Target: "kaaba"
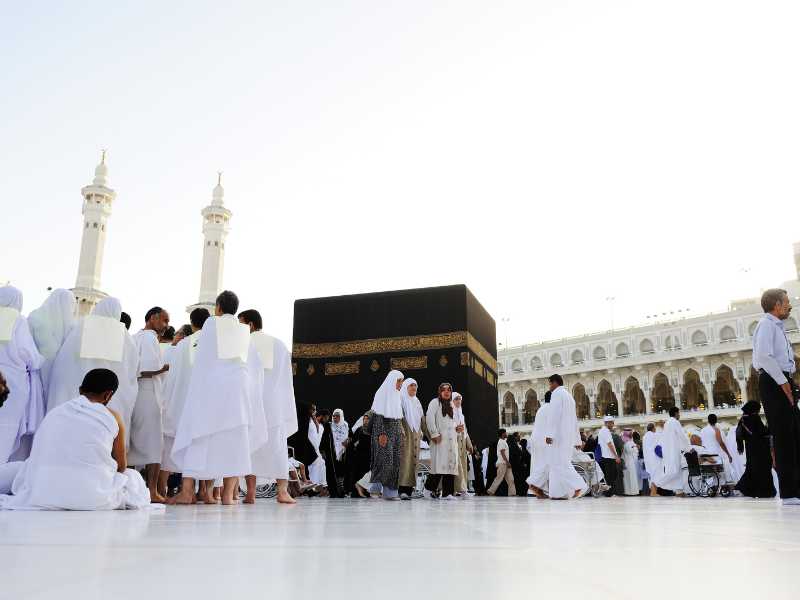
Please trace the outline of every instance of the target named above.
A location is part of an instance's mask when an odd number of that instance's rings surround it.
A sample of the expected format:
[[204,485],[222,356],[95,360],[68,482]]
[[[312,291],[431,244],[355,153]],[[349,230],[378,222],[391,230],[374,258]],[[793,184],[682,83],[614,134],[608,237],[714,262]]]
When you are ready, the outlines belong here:
[[464,284],[438,287],[296,300],[294,306],[292,365],[296,401],[331,410],[341,408],[351,425],[370,408],[374,394],[391,369],[397,369],[419,382],[418,396],[425,411],[430,400],[436,397],[439,383],[448,382],[465,398],[463,408],[469,433],[473,443],[483,446],[495,441],[498,425],[496,327],[494,321]]

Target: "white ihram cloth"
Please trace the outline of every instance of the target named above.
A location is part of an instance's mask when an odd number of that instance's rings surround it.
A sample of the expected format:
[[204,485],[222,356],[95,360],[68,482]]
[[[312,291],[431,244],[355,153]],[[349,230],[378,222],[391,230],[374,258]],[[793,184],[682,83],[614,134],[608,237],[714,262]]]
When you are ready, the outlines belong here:
[[624,461],[623,476],[623,482],[624,494],[630,496],[638,496],[640,491],[640,483],[638,477],[638,447],[631,439],[624,444],[622,460]]
[[549,465],[548,494],[550,498],[572,498],[578,489],[582,495],[589,489],[584,480],[572,465],[573,449],[582,443],[578,427],[574,397],[562,386],[558,386],[552,393],[545,432],[545,436],[552,439],[549,451]]
[[235,316],[228,314],[207,319],[199,335],[194,364],[191,372],[187,399],[178,424],[171,458],[185,476],[204,480],[222,477],[240,477],[252,473],[251,454],[267,442],[263,418],[259,420],[253,414],[253,387],[250,380],[248,361],[257,359],[257,352],[251,342],[248,327],[239,323]]
[[736,431],[737,427],[735,424],[728,432],[726,436],[726,445],[732,456],[733,460],[731,464],[731,473],[733,483],[737,483],[744,473],[746,460],[745,455],[739,453],[736,438]]
[[[121,416],[126,432],[126,447],[129,437],[132,412],[137,393],[137,375],[138,355],[136,346],[120,321],[121,305],[117,299],[109,297],[104,299],[97,304],[90,315],[80,320],[69,332],[53,363],[47,395],[47,408],[48,412],[78,396],[80,386],[86,374],[92,369],[105,368],[115,372],[119,381],[119,386],[108,406]],[[84,332],[89,337],[98,332],[104,336],[100,339],[84,339]]]
[[10,393],[5,403],[0,409],[0,464],[13,460],[22,460],[28,457],[32,437],[45,415],[44,395],[39,372],[44,360],[37,349],[26,319],[19,314],[22,308],[22,292],[11,286],[0,287],[0,320],[2,324],[0,334],[0,371],[5,377]]
[[654,448],[660,443],[660,434],[653,431],[646,431],[643,437],[642,445],[645,467],[648,474],[650,483],[660,487],[660,482],[663,476],[663,463],[662,458],[657,455]]
[[545,432],[547,428],[547,420],[550,408],[550,403],[546,401],[538,410],[535,415],[531,437],[532,447],[532,456],[529,476],[526,480],[528,484],[545,491],[548,491],[548,482],[549,470],[548,459],[549,447],[545,442]]
[[682,472],[683,452],[689,449],[689,443],[688,438],[679,421],[671,416],[665,423],[661,438],[663,474],[657,486],[665,489],[675,491],[684,491],[684,476]]
[[253,474],[260,478],[271,479],[288,479],[288,449],[287,438],[297,432],[298,428],[290,353],[283,342],[260,331],[251,333],[251,337],[257,350],[256,360],[250,363],[250,368],[260,372],[262,380],[261,391],[258,397],[267,428],[267,443],[252,454]]
[[137,348],[139,361],[137,376],[138,380],[138,391],[132,415],[128,464],[142,466],[161,462],[163,448],[162,395],[162,374],[155,377],[141,378],[142,372],[155,372],[163,368],[163,358],[156,331],[142,329],[132,337]]
[[324,461],[319,450],[323,428],[311,417],[308,424],[308,438],[318,457],[308,466],[308,477],[311,482],[318,485],[327,485],[326,468]]
[[163,471],[179,472],[179,468],[171,458],[177,427],[184,409],[188,393],[190,378],[199,335],[198,331],[180,341],[169,354],[170,369],[167,373],[163,393],[163,421],[164,443],[161,462]]
[[[717,428],[708,424],[701,430],[700,435],[703,446],[708,454],[716,454],[719,458],[723,466],[723,473],[724,477],[723,484],[734,483],[733,475],[731,467],[731,463],[727,455],[722,449],[716,437]],[[733,451],[728,447],[728,451],[732,454],[736,451],[734,446]]]
[[[65,289],[55,289],[39,308],[31,312],[28,317],[30,330],[38,349],[44,360],[40,371],[43,388],[47,392],[49,384],[50,373],[54,359],[66,339],[69,332],[75,323],[76,301],[72,292]],[[45,394],[45,404],[48,402]]]
[[23,463],[15,463],[19,468],[11,488],[12,495],[0,496],[0,508],[20,510],[106,510],[147,507],[150,503],[150,495],[141,476],[131,469],[119,474],[117,463],[111,454],[113,443],[119,432],[117,420],[106,407],[79,396],[49,412],[36,435],[30,457]]

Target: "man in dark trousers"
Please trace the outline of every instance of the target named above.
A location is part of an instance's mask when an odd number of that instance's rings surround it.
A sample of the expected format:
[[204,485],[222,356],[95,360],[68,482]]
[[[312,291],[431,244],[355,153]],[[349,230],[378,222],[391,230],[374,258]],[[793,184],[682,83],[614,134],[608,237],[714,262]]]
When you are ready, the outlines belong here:
[[795,369],[794,353],[785,332],[784,323],[792,309],[786,290],[778,289],[769,289],[762,294],[761,305],[765,314],[760,321],[753,335],[753,366],[759,373],[759,390],[772,437],[781,497],[785,506],[800,505],[800,425],[800,412],[797,405],[797,400],[800,394],[793,380]]

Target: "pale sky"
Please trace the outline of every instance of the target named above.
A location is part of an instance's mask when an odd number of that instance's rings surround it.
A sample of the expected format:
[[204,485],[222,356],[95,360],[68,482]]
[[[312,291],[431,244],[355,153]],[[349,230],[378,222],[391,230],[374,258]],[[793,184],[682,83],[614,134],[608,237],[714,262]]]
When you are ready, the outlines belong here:
[[798,218],[800,5],[795,1],[453,1],[360,2],[7,2],[0,5],[0,54],[3,66],[0,128],[4,251],[0,263],[0,281],[9,280],[25,292],[25,313],[42,303],[47,286],[70,287],[75,283],[82,225],[80,188],[90,182],[102,148],[108,148],[109,184],[118,194],[110,220],[102,289],[120,298],[138,330],[146,308],[157,303],[171,309],[174,325],[185,321],[184,307],[198,299],[202,246],[200,210],[210,202],[217,170],[223,170],[227,207],[233,211],[223,286],[239,293],[243,307],[262,310],[266,329],[289,342],[295,298],[465,283],[498,321],[498,337],[515,345],[609,328],[609,297],[615,297],[614,325],[641,323],[649,313],[689,308],[695,313],[724,309],[731,298],[744,296],[794,277],[791,242],[800,240]]

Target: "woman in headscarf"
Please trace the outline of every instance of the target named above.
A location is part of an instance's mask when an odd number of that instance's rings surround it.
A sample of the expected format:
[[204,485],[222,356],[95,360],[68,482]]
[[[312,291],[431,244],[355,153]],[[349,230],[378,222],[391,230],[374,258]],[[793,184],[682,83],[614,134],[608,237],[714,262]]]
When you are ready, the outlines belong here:
[[399,489],[401,499],[410,500],[416,484],[417,468],[420,450],[420,442],[426,428],[421,404],[416,395],[418,387],[416,380],[409,378],[404,380],[400,392],[402,401],[403,417],[401,424],[403,435],[401,447],[401,459]]
[[622,459],[624,464],[623,471],[623,483],[625,496],[635,496],[639,495],[641,484],[638,478],[638,457],[639,451],[638,446],[634,443],[630,430],[624,430],[622,437],[624,444]]
[[371,447],[371,437],[368,432],[368,425],[372,412],[368,412],[354,424],[352,431],[352,441],[346,453],[347,469],[346,468],[347,478],[345,482],[345,493],[349,492],[352,498],[368,498],[368,491],[357,483],[370,471]]
[[465,421],[462,408],[463,398],[460,393],[455,392],[452,394],[453,408],[453,418],[456,428],[458,451],[458,472],[455,482],[455,491],[456,495],[463,498],[467,498],[468,482],[468,454],[471,454],[473,450],[471,441],[467,432]]
[[746,453],[746,463],[744,473],[737,484],[736,489],[746,496],[760,498],[771,498],[775,496],[776,491],[773,483],[772,472],[773,459],[770,446],[770,435],[760,416],[761,405],[758,401],[750,400],[742,406],[743,415],[737,426],[736,431],[737,451]]
[[[333,437],[333,441],[335,449],[337,462],[343,463],[343,457],[349,443],[349,425],[344,416],[342,409],[335,409],[332,415],[331,429]],[[342,471],[337,466],[337,471]]]
[[403,413],[400,391],[404,377],[399,370],[391,370],[375,394],[372,409],[373,415],[368,424],[371,435],[371,483],[381,483],[383,490],[383,497],[388,500],[399,500],[400,455]]
[[454,418],[454,410],[452,400],[452,385],[448,383],[442,383],[439,387],[437,397],[430,402],[426,412],[426,421],[431,442],[430,448],[431,458],[431,473],[426,481],[426,489],[431,493],[431,498],[438,498],[440,483],[442,488],[442,494],[445,499],[454,499],[455,478],[459,471],[457,431]]
[[39,371],[44,359],[37,349],[29,328],[27,319],[20,314],[22,309],[22,292],[11,286],[0,287],[0,371],[4,376],[9,394],[7,399],[0,409],[0,465],[10,461],[18,461],[26,459],[30,452],[32,438],[45,413],[44,397]]
[[76,302],[72,292],[65,289],[55,289],[39,308],[31,312],[28,317],[28,321],[31,333],[44,362],[40,370],[43,388],[47,392],[52,364],[58,352],[66,339],[67,335],[75,322]]

